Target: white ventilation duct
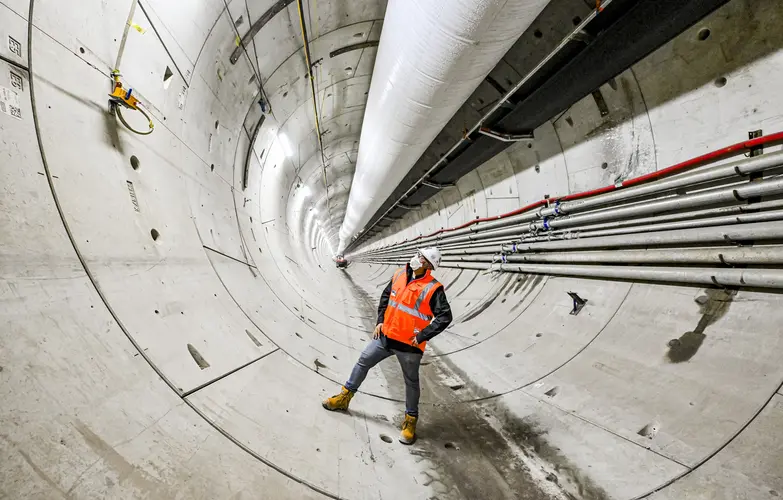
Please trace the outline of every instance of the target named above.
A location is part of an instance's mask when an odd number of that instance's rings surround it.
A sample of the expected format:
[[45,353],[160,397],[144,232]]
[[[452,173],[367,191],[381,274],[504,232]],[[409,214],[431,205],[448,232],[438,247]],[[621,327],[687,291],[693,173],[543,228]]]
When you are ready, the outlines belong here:
[[340,253],[363,227],[404,177],[440,131],[519,37],[539,14],[549,0],[390,0],[387,8],[362,129],[357,164],[345,217],[340,233]]

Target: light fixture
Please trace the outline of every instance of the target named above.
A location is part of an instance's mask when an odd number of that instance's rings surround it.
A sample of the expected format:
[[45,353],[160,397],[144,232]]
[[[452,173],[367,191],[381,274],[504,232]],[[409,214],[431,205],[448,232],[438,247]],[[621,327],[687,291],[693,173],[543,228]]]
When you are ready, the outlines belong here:
[[306,198],[310,196],[311,196],[312,192],[309,186],[305,185],[304,184],[302,188],[303,196]]
[[293,157],[294,154],[292,146],[286,134],[282,132],[278,134],[278,138],[281,144],[284,154],[289,158]]

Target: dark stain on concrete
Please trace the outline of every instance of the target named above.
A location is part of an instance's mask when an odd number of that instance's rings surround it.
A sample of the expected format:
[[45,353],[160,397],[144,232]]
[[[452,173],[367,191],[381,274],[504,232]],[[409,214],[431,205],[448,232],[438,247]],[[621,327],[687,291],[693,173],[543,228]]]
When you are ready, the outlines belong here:
[[[81,435],[85,442],[116,475],[120,485],[136,489],[134,497],[139,498],[174,498],[173,492],[167,490],[165,485],[160,483],[144,470],[129,462],[112,446],[95,433],[84,423],[78,421],[73,425]],[[107,495],[107,499],[114,495]]]
[[455,297],[460,297],[462,293],[464,293],[474,282],[479,275],[480,273],[479,271],[475,271],[475,274],[470,281],[463,289],[456,293]]
[[555,472],[549,474],[546,479],[557,484],[570,483],[570,489],[576,490],[576,495],[567,491],[563,492],[570,498],[584,500],[605,500],[610,498],[608,494],[577,468],[555,447],[549,444],[546,439],[547,432],[535,419],[525,418],[520,419],[507,410],[502,403],[494,402],[485,408],[492,413],[502,422],[502,429],[515,443],[519,445],[527,456],[535,455],[553,466]]
[[698,352],[706,337],[705,332],[708,327],[718,321],[727,313],[732,302],[737,293],[737,289],[706,289],[704,295],[697,297],[696,302],[699,306],[702,315],[696,327],[693,331],[686,332],[677,339],[673,339],[668,342],[668,351],[666,355],[669,361],[673,363],[679,363],[688,361]]
[[469,311],[465,317],[461,319],[461,323],[467,322],[478,316],[489,308],[499,297],[504,290],[511,284],[514,277],[513,275],[509,275],[506,279],[504,284],[497,289],[494,293],[471,311]]
[[517,303],[511,308],[511,312],[515,311],[525,303],[525,301],[533,291],[537,289],[539,284],[545,279],[543,275],[536,275],[533,279],[525,282],[526,286],[524,288],[524,295],[520,297]]
[[444,291],[448,291],[459,279],[463,273],[465,269],[460,269],[457,276],[447,285],[445,285],[444,290]]

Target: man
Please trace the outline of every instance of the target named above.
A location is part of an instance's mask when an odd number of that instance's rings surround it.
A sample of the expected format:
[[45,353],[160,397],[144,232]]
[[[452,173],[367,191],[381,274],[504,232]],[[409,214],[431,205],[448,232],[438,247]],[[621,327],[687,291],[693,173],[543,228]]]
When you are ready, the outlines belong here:
[[399,441],[404,444],[412,444],[416,437],[415,433],[418,416],[418,405],[420,393],[419,368],[426,343],[444,330],[452,322],[452,314],[442,285],[430,275],[439,265],[441,257],[439,249],[431,247],[419,250],[405,267],[397,270],[381,296],[378,312],[377,324],[373,333],[373,339],[363,351],[341,393],[323,401],[323,407],[329,411],[347,410],[353,396],[366,377],[370,368],[392,355],[396,356],[401,366],[406,386],[406,412]]

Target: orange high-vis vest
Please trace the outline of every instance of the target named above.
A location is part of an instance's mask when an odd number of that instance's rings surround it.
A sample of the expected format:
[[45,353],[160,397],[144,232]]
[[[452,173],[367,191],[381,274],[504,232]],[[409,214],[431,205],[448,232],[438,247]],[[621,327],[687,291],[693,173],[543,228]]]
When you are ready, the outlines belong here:
[[[433,294],[442,284],[432,277],[429,268],[422,277],[413,279],[407,284],[406,267],[396,271],[392,279],[392,287],[388,305],[385,311],[382,332],[389,338],[406,344],[411,345],[417,334],[429,325],[433,319],[433,313],[430,307],[430,300]],[[422,342],[418,346],[423,352],[427,342]]]

